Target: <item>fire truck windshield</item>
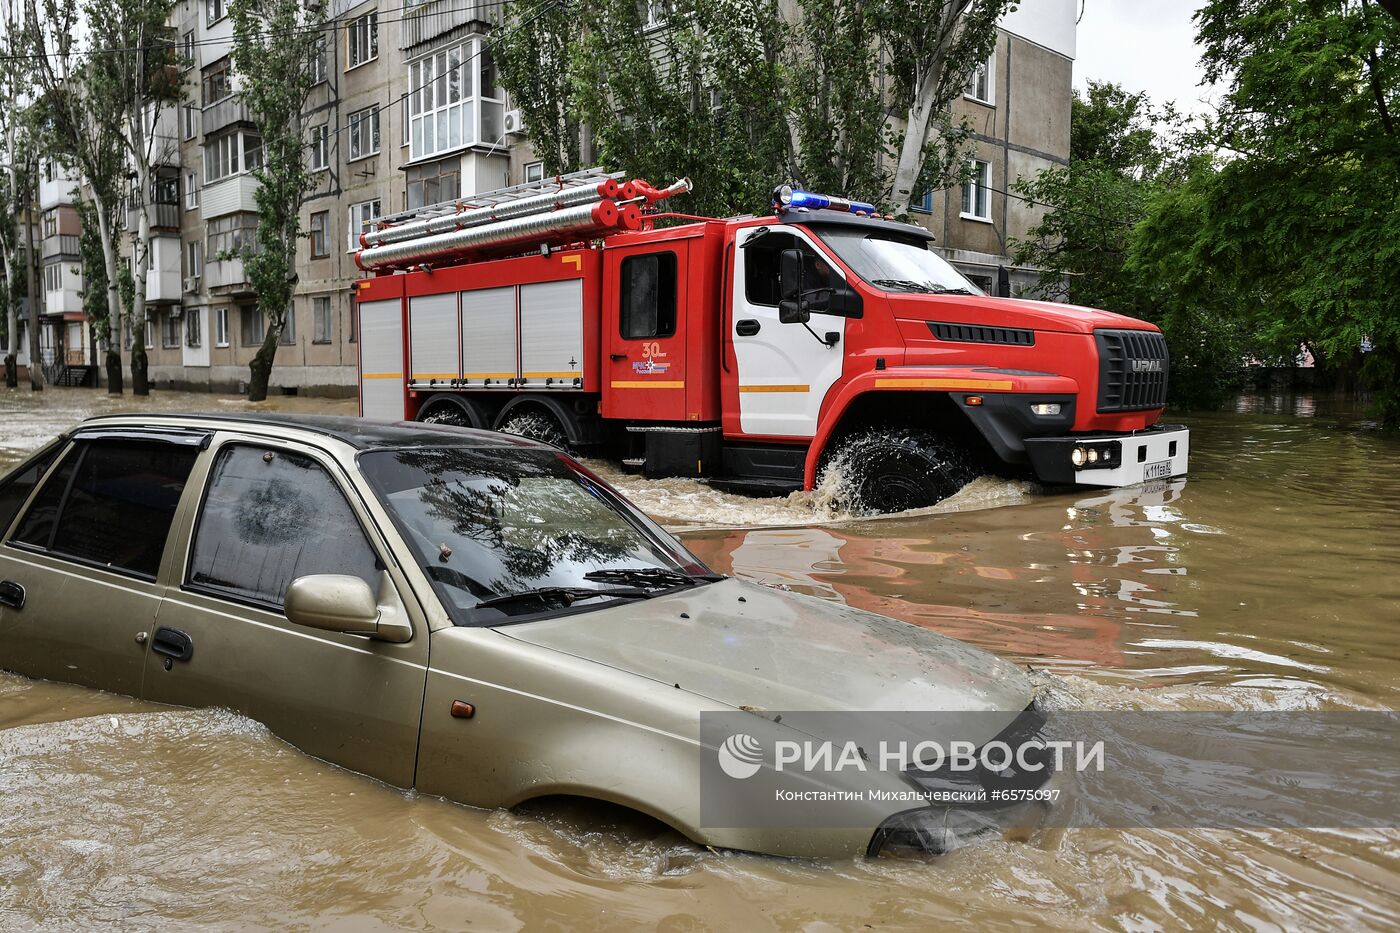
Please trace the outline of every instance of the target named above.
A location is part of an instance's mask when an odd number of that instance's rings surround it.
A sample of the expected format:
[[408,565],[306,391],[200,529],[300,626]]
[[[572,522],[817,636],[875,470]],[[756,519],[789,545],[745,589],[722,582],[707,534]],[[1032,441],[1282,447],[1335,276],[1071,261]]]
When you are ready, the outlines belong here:
[[845,264],[866,282],[883,290],[924,293],[981,295],[985,294],[941,257],[929,250],[923,242],[855,228],[832,227],[821,229],[819,234],[822,241],[833,249]]
[[364,452],[359,458],[361,469],[416,556],[455,622],[461,625],[498,625],[549,612],[597,608],[617,598],[643,598],[658,589],[707,582],[715,577],[678,542],[555,449],[510,447],[414,447]]

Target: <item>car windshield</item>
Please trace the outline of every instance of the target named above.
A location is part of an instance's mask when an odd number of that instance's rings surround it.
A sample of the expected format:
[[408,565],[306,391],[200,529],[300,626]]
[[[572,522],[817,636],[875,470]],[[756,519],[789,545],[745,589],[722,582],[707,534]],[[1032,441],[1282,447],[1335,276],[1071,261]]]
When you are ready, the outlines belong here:
[[595,608],[620,598],[643,598],[656,592],[713,579],[704,565],[670,536],[559,451],[525,448],[417,448],[363,452],[359,457],[361,470],[413,549],[457,625],[495,625],[551,612]]
[[913,237],[903,237],[853,228],[828,227],[820,229],[820,239],[831,247],[848,267],[869,284],[886,290],[925,293],[983,295],[982,291],[963,276],[943,258],[929,250],[925,242]]

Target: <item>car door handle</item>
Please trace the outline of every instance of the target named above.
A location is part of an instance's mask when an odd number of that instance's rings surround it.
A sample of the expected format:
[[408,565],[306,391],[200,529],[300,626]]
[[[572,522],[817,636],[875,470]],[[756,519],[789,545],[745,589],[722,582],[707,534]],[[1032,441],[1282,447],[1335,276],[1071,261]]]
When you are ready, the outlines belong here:
[[16,581],[0,581],[0,604],[16,609],[21,609],[25,606],[26,593],[25,588]]
[[617,353],[610,353],[609,358],[613,361],[619,361],[627,359],[627,354]]
[[758,334],[761,326],[759,321],[751,319],[744,319],[736,322],[735,331],[739,336],[752,336]]
[[161,626],[156,631],[151,646],[151,650],[173,660],[187,661],[193,656],[193,644],[191,636],[181,630],[169,627]]

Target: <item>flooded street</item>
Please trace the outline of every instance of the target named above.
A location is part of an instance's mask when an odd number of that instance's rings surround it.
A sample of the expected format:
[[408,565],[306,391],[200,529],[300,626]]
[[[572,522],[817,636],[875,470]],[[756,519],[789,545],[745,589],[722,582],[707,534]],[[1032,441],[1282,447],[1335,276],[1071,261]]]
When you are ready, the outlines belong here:
[[[810,862],[708,851],[652,824],[592,812],[486,812],[398,791],[306,756],[247,719],[221,711],[191,711],[0,673],[0,929],[105,927],[440,929],[917,929],[971,921],[988,928],[1142,929],[1217,926],[1245,929],[1395,928],[1400,916],[1400,832],[1380,831],[1071,830],[966,849],[930,863],[893,861]],[[821,490],[774,501],[732,497],[687,480],[649,482],[598,467],[717,570],[886,614],[976,644],[1037,670],[1056,709],[1395,709],[1400,703],[1400,441],[1369,430],[1354,412],[1302,400],[1245,399],[1234,412],[1183,416],[1193,431],[1191,476],[1154,487],[1045,493],[1024,482],[984,478],[927,512],[870,520],[832,513]],[[280,397],[258,406],[219,396],[161,393],[144,401],[81,390],[0,390],[0,472],[59,431],[92,414],[124,410],[273,410],[354,415],[354,401]]]

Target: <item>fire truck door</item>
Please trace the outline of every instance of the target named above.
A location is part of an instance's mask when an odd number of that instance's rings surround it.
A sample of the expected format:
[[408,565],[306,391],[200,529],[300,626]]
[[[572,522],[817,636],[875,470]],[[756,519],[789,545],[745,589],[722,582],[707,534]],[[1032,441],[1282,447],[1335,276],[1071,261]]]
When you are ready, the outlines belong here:
[[685,246],[681,244],[661,248],[629,250],[608,255],[608,277],[615,286],[606,290],[604,299],[609,305],[604,316],[607,387],[602,414],[609,418],[676,421],[685,420],[685,361],[686,289],[679,287],[687,274]]
[[405,395],[402,299],[361,302],[358,307],[360,368],[360,404],[362,417],[380,419],[399,420],[405,418]]
[[[813,312],[809,323],[812,333],[800,324],[785,324],[778,321],[779,260],[782,250],[796,248],[815,255],[830,275],[842,276],[836,264],[802,231],[790,227],[741,229],[737,238],[731,332],[737,363],[741,431],[745,434],[810,438],[816,433],[819,410],[826,392],[841,376],[844,357],[845,317]],[[834,332],[839,338],[834,346],[826,346],[814,333],[822,336]]]

